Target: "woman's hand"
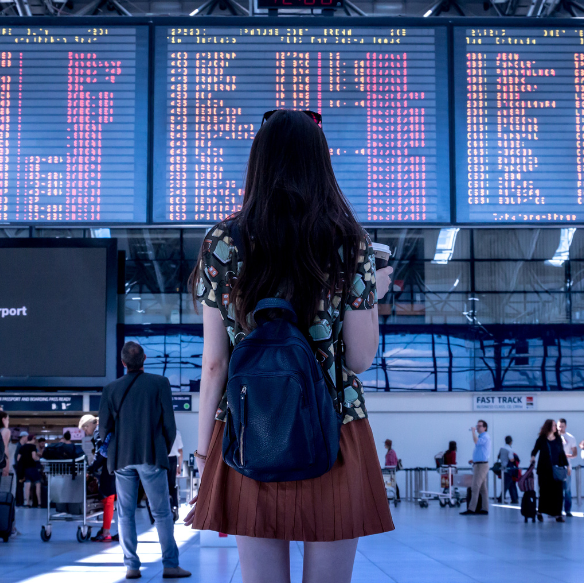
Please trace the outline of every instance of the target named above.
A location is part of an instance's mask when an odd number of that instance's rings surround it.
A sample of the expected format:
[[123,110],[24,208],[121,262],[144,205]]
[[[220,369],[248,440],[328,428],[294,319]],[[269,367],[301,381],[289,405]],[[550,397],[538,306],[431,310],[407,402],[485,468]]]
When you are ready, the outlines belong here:
[[535,462],[535,456],[531,456],[531,464],[534,464]]
[[391,282],[390,276],[394,269],[389,266],[384,268],[376,270],[376,280],[378,299],[380,300],[388,293]]
[[198,494],[190,501],[190,505],[193,506],[193,507],[186,516],[184,520],[184,524],[187,526],[192,526],[194,519],[196,507],[195,505],[198,499]]
[[567,468],[567,475],[570,476],[571,476],[572,472],[572,469],[569,465]]

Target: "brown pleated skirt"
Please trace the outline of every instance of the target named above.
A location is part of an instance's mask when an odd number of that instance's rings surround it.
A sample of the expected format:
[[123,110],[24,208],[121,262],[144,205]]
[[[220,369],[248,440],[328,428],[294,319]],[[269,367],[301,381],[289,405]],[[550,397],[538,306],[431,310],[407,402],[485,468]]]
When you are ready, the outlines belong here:
[[324,542],[355,538],[390,531],[394,528],[381,471],[369,422],[365,419],[350,422],[342,426],[338,459],[331,470],[322,477],[300,481],[264,483],[253,480],[238,473],[223,462],[221,450],[224,422],[216,422],[195,510],[194,529],[218,531],[226,534],[294,541]]

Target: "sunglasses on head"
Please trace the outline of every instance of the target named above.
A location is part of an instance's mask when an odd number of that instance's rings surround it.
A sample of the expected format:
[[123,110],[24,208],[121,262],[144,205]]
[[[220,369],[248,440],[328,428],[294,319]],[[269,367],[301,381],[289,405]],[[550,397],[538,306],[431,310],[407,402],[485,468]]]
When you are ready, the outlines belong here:
[[[305,114],[309,117],[322,129],[322,117],[319,113],[308,110],[304,110],[301,112]],[[282,110],[270,110],[272,111],[265,112],[262,121],[262,125],[275,113]]]

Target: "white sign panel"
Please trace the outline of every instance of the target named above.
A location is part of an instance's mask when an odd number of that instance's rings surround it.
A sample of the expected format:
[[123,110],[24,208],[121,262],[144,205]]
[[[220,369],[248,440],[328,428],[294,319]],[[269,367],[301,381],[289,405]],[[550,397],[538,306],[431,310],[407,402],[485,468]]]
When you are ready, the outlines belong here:
[[490,394],[486,395],[473,395],[473,410],[478,411],[526,411],[535,410],[535,396],[531,395],[497,395]]

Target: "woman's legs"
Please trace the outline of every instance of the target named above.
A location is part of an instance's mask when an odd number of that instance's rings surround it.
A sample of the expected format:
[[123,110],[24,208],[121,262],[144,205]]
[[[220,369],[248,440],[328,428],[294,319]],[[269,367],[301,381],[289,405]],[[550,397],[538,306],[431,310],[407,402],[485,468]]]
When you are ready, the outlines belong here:
[[290,583],[290,542],[282,540],[236,536],[237,540],[243,583]]
[[330,542],[304,542],[304,551],[303,583],[350,583],[351,579],[358,541],[357,538]]
[[36,482],[36,492],[38,508],[41,508],[42,503],[41,500],[41,484],[40,482]]

